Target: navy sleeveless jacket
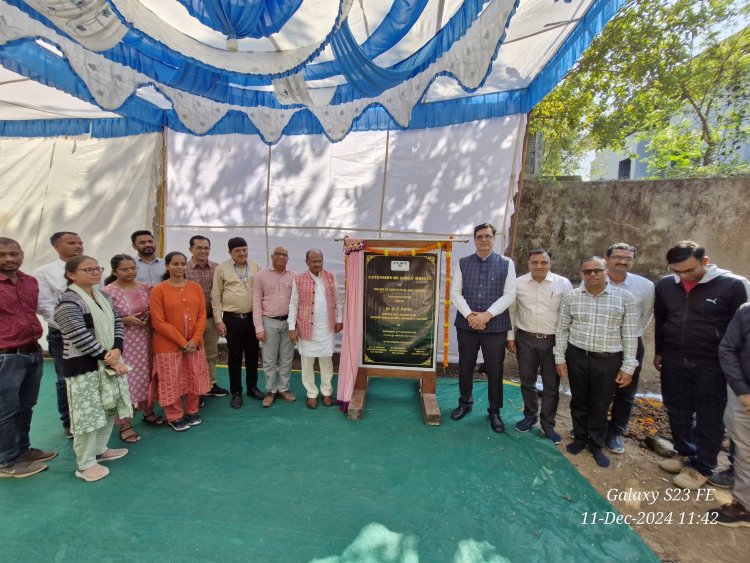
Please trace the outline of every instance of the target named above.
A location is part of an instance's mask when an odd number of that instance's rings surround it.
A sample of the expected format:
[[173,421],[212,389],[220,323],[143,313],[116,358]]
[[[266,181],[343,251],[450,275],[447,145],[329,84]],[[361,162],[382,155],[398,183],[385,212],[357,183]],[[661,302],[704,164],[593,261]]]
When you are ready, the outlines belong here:
[[[462,294],[472,311],[481,312],[485,311],[503,295],[504,287],[508,273],[509,260],[496,253],[492,252],[484,261],[475,253],[459,260],[462,278]],[[508,332],[512,327],[509,312],[507,309],[500,314],[492,318],[483,332]],[[457,311],[454,326],[459,329],[472,330],[464,316]]]

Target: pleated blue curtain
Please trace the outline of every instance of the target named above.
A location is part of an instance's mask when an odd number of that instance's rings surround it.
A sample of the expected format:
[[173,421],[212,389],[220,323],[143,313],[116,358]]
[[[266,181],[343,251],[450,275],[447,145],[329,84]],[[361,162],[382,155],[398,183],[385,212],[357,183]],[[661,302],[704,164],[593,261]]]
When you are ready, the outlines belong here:
[[301,5],[302,0],[177,0],[187,9],[190,14],[207,26],[226,35],[231,39],[266,37],[271,34],[278,32]]

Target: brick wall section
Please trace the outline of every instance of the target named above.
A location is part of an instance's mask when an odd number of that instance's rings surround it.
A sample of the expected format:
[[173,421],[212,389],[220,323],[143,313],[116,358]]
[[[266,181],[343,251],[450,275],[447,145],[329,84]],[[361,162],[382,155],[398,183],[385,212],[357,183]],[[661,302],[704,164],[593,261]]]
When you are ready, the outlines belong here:
[[750,278],[750,175],[737,177],[678,180],[584,182],[567,180],[558,182],[525,179],[521,199],[518,229],[514,255],[519,275],[527,272],[526,253],[535,246],[547,246],[553,250],[553,271],[577,281],[580,258],[587,255],[604,253],[610,243],[624,241],[637,246],[640,251],[634,271],[655,281],[666,273],[665,252],[675,242],[682,239],[692,239],[704,244],[712,261],[721,267]]

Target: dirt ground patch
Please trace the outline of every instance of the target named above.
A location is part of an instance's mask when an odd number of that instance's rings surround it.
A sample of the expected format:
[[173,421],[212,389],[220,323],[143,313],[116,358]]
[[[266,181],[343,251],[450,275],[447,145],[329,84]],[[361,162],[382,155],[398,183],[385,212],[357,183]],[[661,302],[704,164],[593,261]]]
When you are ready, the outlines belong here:
[[[706,524],[703,517],[709,509],[731,501],[730,490],[710,487],[688,492],[673,486],[671,476],[656,465],[663,458],[647,448],[644,440],[649,434],[671,439],[665,410],[660,401],[647,397],[637,401],[625,439],[625,452],[619,455],[610,453],[611,465],[608,469],[599,468],[587,451],[573,457],[562,447],[570,441],[568,437],[572,427],[570,415],[570,396],[566,388],[558,409],[557,430],[564,438],[561,451],[598,492],[612,503],[620,514],[629,518],[631,526],[662,561],[689,562],[705,562],[710,561],[733,562],[747,561],[750,550],[750,530],[744,528],[734,529],[714,524]],[[659,374],[653,367],[653,328],[652,324],[649,331],[644,337],[646,352],[639,385],[641,393],[660,394]],[[506,360],[506,377],[512,381],[517,375],[517,364],[510,354]],[[719,469],[727,467],[726,447],[719,457]],[[638,497],[648,493],[648,500]]]

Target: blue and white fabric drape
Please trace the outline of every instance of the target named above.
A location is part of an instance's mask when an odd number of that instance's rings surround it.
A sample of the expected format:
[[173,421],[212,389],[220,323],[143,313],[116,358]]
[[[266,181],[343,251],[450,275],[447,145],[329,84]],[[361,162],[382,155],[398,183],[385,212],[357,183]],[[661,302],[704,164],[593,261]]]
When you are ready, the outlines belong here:
[[[0,0],[0,66],[121,116],[126,125],[104,120],[101,126],[90,127],[92,134],[126,134],[166,127],[195,134],[258,133],[266,143],[276,143],[283,134],[323,134],[338,141],[352,130],[417,129],[528,112],[566,73],[591,40],[626,0],[381,0],[91,0]],[[0,134],[37,134],[41,131],[78,131],[85,127],[76,121],[19,124],[0,117]]]

